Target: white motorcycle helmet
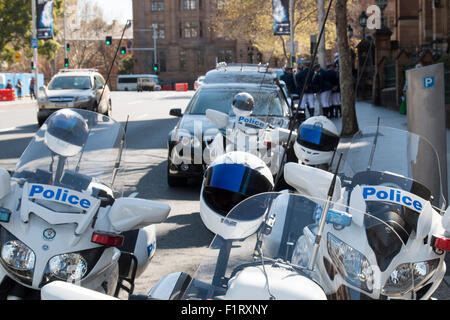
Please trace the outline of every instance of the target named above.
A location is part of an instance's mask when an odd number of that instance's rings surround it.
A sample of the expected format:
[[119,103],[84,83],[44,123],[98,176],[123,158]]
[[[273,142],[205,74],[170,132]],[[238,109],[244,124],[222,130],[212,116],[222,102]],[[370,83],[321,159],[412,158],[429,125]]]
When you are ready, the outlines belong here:
[[294,150],[297,157],[300,162],[306,165],[318,165],[329,164],[339,143],[339,133],[334,123],[324,116],[315,116],[309,118],[301,124],[298,130],[298,134],[297,139],[294,145]]
[[46,128],[44,140],[49,149],[54,152],[54,153],[63,157],[71,157],[79,153],[82,149],[88,138],[88,126],[84,118],[75,111],[68,109],[62,109],[52,114],[47,121],[47,128]]
[[221,236],[225,239],[243,239],[254,233],[259,227],[262,221],[265,211],[263,210],[250,210],[244,215],[237,217],[236,215],[225,218],[230,211],[238,204],[245,199],[257,194],[271,191],[274,185],[273,177],[270,170],[263,161],[256,156],[249,153],[238,151],[233,151],[220,156],[214,160],[206,170],[200,197],[200,215],[203,222],[209,230]]
[[236,127],[242,131],[252,134],[256,133],[255,129],[252,124],[247,121],[251,120],[249,118],[252,114],[254,110],[255,106],[255,102],[253,97],[250,93],[242,92],[235,95],[232,102],[232,108],[233,112],[236,116]]

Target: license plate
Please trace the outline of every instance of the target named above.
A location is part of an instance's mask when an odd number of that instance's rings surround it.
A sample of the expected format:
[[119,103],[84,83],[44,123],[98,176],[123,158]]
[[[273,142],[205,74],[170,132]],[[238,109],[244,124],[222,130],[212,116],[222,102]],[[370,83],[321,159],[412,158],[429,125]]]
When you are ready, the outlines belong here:
[[55,106],[60,107],[66,107],[70,104],[62,102],[61,102],[57,103],[55,103]]

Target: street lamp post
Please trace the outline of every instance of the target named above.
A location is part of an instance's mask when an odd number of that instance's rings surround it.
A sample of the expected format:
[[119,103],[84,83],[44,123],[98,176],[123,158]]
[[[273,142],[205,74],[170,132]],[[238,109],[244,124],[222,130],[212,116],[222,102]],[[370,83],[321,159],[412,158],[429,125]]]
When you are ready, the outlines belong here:
[[359,23],[363,30],[363,39],[365,39],[365,32],[367,25],[368,17],[365,12],[366,11],[362,11],[361,15],[359,17]]
[[384,20],[384,11],[387,6],[387,0],[376,0],[376,3],[379,8],[380,8],[381,12],[381,27],[383,28],[385,27]]

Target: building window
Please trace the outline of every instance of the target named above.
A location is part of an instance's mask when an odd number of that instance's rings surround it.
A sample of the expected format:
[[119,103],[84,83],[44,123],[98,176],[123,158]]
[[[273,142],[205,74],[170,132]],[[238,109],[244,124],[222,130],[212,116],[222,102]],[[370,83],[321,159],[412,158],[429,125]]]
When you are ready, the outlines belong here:
[[217,58],[218,62],[225,62],[229,63],[233,62],[233,57],[232,50],[224,50],[222,49],[217,51]]
[[180,69],[181,71],[185,71],[186,69],[186,51],[180,51],[179,56],[179,63]]
[[197,50],[197,66],[198,66],[197,70],[201,70],[202,68],[205,64],[205,52],[202,50]]
[[164,2],[162,1],[153,1],[152,4],[151,10],[154,11],[163,11],[164,9]]
[[199,29],[199,37],[202,38],[203,36],[203,25],[201,21],[200,20]]
[[217,8],[220,9],[224,8],[226,3],[225,4],[225,0],[217,0]]
[[184,38],[194,38],[198,37],[198,23],[196,22],[185,22],[184,25]]
[[184,10],[195,10],[196,8],[196,0],[184,0]]
[[160,70],[161,72],[165,72],[167,71],[166,64],[166,52],[164,51],[160,51],[159,54],[159,60]]

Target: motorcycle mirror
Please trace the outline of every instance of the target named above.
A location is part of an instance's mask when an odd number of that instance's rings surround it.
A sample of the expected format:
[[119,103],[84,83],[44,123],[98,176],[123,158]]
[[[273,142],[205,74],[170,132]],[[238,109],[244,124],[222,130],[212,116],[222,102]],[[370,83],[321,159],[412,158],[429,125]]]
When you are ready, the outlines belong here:
[[41,299],[44,300],[120,300],[116,298],[90,289],[88,289],[68,282],[58,281],[54,281],[42,287],[41,292]]
[[[278,133],[278,139],[279,143],[286,143],[289,137],[290,130],[282,128],[277,128],[273,130]],[[295,140],[297,137],[297,132],[295,131],[293,131],[291,135],[291,141],[295,141]]]
[[417,228],[416,237],[418,239],[424,239],[429,233],[430,232],[433,218],[432,206],[430,202],[428,201],[425,205],[422,210],[422,212],[419,216],[417,224]]
[[0,200],[10,193],[10,178],[11,178],[8,171],[6,169],[0,168]]
[[352,216],[352,221],[359,226],[362,227],[364,226],[364,216],[363,212],[366,212],[366,206],[365,199],[364,199],[361,187],[357,184],[353,189],[350,195],[349,212]]
[[[328,193],[334,174],[314,167],[293,163],[286,163],[284,167],[284,178],[286,182],[297,190],[300,194],[304,194],[308,196],[324,199],[327,198]],[[336,183],[333,194],[332,201],[335,202],[339,200],[341,196],[341,182],[338,176],[336,179]]]
[[163,222],[167,217],[170,211],[170,206],[164,203],[144,199],[124,197],[116,200],[112,206],[109,213],[109,217],[111,224],[115,230],[115,231],[122,232],[138,229],[153,224],[157,224]]
[[206,111],[206,115],[208,119],[214,123],[219,129],[223,129],[227,127],[229,122],[229,116],[226,114],[222,112],[215,110],[211,109],[207,109]]

